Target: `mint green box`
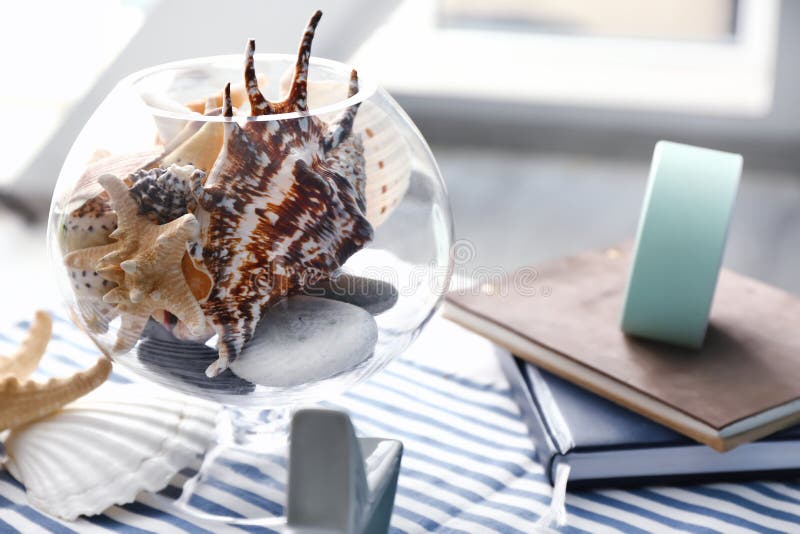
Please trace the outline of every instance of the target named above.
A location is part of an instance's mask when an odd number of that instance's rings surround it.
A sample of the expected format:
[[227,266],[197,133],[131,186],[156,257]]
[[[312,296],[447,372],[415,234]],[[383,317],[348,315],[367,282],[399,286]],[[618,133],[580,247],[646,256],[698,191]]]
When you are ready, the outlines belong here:
[[640,220],[622,316],[621,327],[627,334],[698,349],[704,340],[742,167],[742,155],[659,140],[655,148]]

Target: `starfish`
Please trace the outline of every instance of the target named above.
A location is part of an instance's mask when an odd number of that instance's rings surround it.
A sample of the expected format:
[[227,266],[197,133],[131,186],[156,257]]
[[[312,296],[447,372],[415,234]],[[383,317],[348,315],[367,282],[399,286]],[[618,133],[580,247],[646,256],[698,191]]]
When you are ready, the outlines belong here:
[[182,263],[188,241],[198,239],[199,225],[194,215],[188,213],[165,224],[158,224],[139,214],[139,206],[124,181],[112,175],[104,175],[97,180],[109,195],[111,205],[117,216],[117,229],[109,235],[115,242],[71,252],[65,256],[65,263],[71,267],[97,271],[100,276],[118,285],[103,295],[103,301],[115,305],[121,316],[121,325],[112,351],[117,354],[131,350],[139,338],[149,317],[155,312],[166,310],[179,318],[192,331],[200,332],[206,324],[206,318],[183,274]]
[[26,337],[18,350],[9,357],[0,357],[0,431],[26,424],[50,414],[99,386],[107,379],[112,367],[110,361],[103,356],[93,367],[64,378],[53,378],[43,384],[27,379],[35,370],[48,345],[52,330],[52,320],[47,313],[38,311]]

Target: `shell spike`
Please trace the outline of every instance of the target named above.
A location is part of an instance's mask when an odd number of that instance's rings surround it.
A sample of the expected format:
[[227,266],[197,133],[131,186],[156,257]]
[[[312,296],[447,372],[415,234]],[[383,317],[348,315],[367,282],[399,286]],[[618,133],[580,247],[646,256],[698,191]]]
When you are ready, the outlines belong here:
[[207,211],[211,211],[217,208],[217,201],[221,200],[222,192],[220,187],[211,185],[207,187],[204,184],[205,173],[201,174],[192,174],[191,179],[192,196],[201,207]]
[[134,288],[130,290],[129,294],[129,298],[132,303],[141,303],[145,299],[146,295],[142,289],[134,287]]
[[219,375],[229,368],[231,362],[234,361],[240,352],[242,347],[239,343],[243,338],[240,332],[237,332],[228,325],[214,327],[219,337],[217,348],[219,357],[206,368],[205,373],[210,379]]
[[307,25],[299,47],[295,70],[291,88],[286,103],[290,107],[290,111],[308,111],[307,94],[307,82],[312,43],[316,28],[323,13],[319,9],[313,15]]
[[230,83],[227,83],[224,89],[222,112],[223,116],[229,118],[233,117],[233,107],[231,97]]
[[102,300],[107,303],[111,304],[115,304],[127,301],[127,296],[123,290],[119,288],[114,288],[103,295]]
[[[326,152],[337,147],[339,144],[351,134],[354,121],[360,104],[354,104],[343,111],[339,117],[334,123],[329,131],[325,136],[323,143],[323,147]],[[348,98],[357,94],[359,88],[357,71],[354,68],[351,72],[348,88]]]
[[348,98],[355,96],[358,92],[359,89],[358,74],[356,69],[352,69],[351,71],[349,83],[348,88]]
[[200,205],[207,206],[211,205],[210,198],[203,193],[203,189],[209,190],[219,181],[225,179],[220,174],[221,169],[225,166],[226,162],[228,146],[232,138],[241,134],[241,130],[237,122],[233,120],[234,112],[231,96],[230,83],[225,86],[223,93],[222,110],[222,116],[228,119],[223,124],[223,139],[221,149],[213,165],[209,171],[205,182],[201,184],[201,187],[197,187],[197,182],[195,182],[194,195],[197,201],[203,203]]
[[209,365],[205,371],[206,377],[213,378],[220,375],[222,373],[229,367],[229,357],[223,355],[223,348],[219,347],[220,357]]
[[246,59],[244,76],[245,80],[245,86],[251,108],[251,115],[254,116],[269,114],[273,112],[272,107],[268,100],[264,97],[259,88],[254,63],[255,43],[255,39],[249,39],[246,50]]

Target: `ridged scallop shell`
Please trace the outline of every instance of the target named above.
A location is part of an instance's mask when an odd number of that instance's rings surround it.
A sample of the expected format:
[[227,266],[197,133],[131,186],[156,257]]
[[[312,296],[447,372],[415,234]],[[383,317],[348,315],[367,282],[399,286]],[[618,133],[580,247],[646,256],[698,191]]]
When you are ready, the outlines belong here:
[[[378,227],[387,219],[402,200],[409,187],[411,172],[411,156],[409,148],[393,121],[379,106],[368,100],[361,104],[353,125],[353,133],[361,135],[364,148],[366,183],[365,197],[367,218],[373,227]],[[333,81],[309,82],[309,106],[312,108],[325,106],[339,101],[346,90],[345,84]],[[281,85],[288,86],[289,79],[284,78]]]
[[6,466],[12,475],[25,486],[30,504],[42,511],[71,521],[81,515],[96,515],[113,505],[133,502],[140,491],[160,491],[182,469],[194,464],[214,441],[219,408],[212,403],[137,386],[102,389],[65,407],[61,411],[27,426],[12,430],[5,442]]

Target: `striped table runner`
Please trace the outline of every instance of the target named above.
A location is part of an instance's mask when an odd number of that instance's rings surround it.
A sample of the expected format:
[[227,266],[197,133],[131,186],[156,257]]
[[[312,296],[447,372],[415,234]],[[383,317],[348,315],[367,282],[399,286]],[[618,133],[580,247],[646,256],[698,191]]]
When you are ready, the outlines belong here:
[[[548,510],[552,493],[494,356],[494,347],[487,341],[443,319],[436,317],[413,347],[376,376],[325,405],[347,410],[361,435],[392,437],[403,441],[405,450],[392,525],[392,532],[534,533],[536,520]],[[612,489],[567,494],[568,523],[559,532],[800,532],[800,481],[711,484],[679,487],[660,486],[629,490]],[[160,533],[221,531],[187,518],[171,514],[159,495],[142,494],[136,503],[109,509],[104,515],[68,523],[46,516],[27,505],[24,488],[4,470],[0,470],[0,532],[155,532]],[[245,458],[234,458],[226,464],[229,470],[196,504],[208,510],[239,514],[282,514],[286,458],[274,458],[269,472],[254,476]],[[42,376],[67,374],[92,362],[98,353],[89,340],[61,316],[55,315],[54,337],[42,366]],[[0,354],[8,353],[22,338],[29,323],[22,322],[0,333]],[[111,379],[122,387],[136,379],[119,368]],[[163,493],[174,496],[182,479],[193,473],[184,471]],[[271,532],[266,528],[232,527],[226,531]]]

